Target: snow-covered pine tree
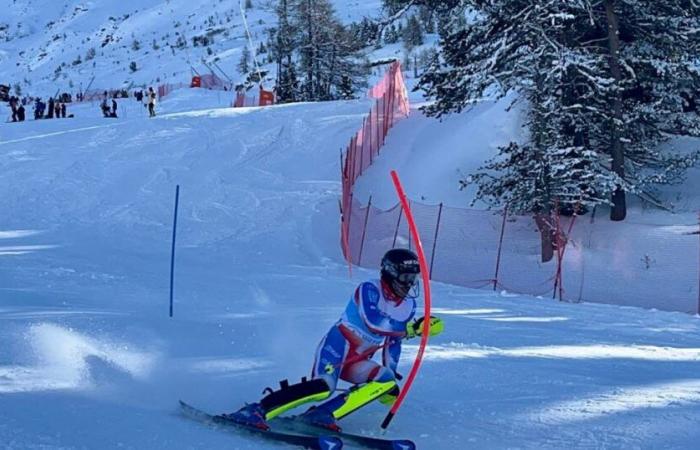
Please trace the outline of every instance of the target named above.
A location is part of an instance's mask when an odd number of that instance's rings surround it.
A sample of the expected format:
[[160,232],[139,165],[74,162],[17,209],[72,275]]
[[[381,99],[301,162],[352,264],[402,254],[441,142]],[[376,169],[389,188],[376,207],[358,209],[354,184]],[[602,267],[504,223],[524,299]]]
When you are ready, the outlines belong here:
[[500,149],[500,154],[490,161],[476,174],[463,182],[478,185],[477,197],[494,206],[508,204],[513,211],[547,215],[557,206],[577,205],[584,209],[604,201],[611,178],[606,172],[597,170],[597,153],[584,145],[583,131],[591,113],[574,100],[578,95],[568,95],[573,87],[568,83],[575,64],[585,65],[587,61],[579,55],[569,53],[561,41],[563,32],[570,24],[559,8],[552,3],[549,8],[535,5],[529,0],[505,0],[491,3],[468,27],[463,26],[465,10],[453,10],[453,21],[446,29],[454,30],[442,39],[441,48],[442,56],[422,78],[421,84],[437,101],[425,111],[436,116],[459,111],[489,94],[501,97],[513,89],[519,92],[518,99],[526,102],[526,126],[529,132],[529,143],[523,144],[513,143]]
[[[533,0],[464,0],[460,7],[451,9],[451,19],[442,38],[441,60],[422,79],[422,86],[436,101],[426,112],[436,116],[460,110],[491,93],[501,96],[514,89],[528,103],[527,112],[530,141],[524,148],[514,144],[501,149],[502,154],[469,180],[479,184],[479,196],[495,204],[510,203],[517,211],[534,213],[573,201],[582,206],[619,201],[612,194],[630,191],[650,198],[653,184],[672,182],[695,162],[697,155],[675,155],[659,152],[659,144],[673,135],[699,135],[698,116],[683,112],[682,92],[697,84],[698,14],[688,14],[695,8],[690,1],[653,2],[638,0],[625,0],[624,5],[635,6],[621,16],[612,0],[584,0],[544,3]],[[463,25],[467,8],[471,9],[472,24]],[[624,206],[621,211],[613,209],[613,219],[624,219]]]
[[395,24],[392,23],[390,26],[385,29],[384,36],[384,43],[389,45],[398,42],[399,38],[399,37]]
[[402,9],[408,2],[403,0],[383,0],[383,4],[384,8],[389,15],[393,15]]
[[[607,94],[612,113],[608,119],[612,125],[608,143],[613,152],[613,168],[623,180],[613,202],[612,219],[624,220],[624,192],[634,193],[655,202],[653,189],[655,185],[672,183],[682,179],[687,169],[695,164],[699,156],[698,152],[687,154],[674,153],[668,149],[661,150],[660,144],[675,136],[700,136],[700,117],[684,110],[684,94],[692,87],[700,87],[700,71],[698,67],[700,56],[700,3],[694,0],[671,0],[660,2],[644,0],[599,0],[591,3],[591,14],[596,25],[595,32],[608,35],[608,46],[603,48],[604,62],[601,72],[605,71],[615,81]],[[590,44],[589,52],[594,53],[599,49]],[[614,161],[616,149],[622,161]]]

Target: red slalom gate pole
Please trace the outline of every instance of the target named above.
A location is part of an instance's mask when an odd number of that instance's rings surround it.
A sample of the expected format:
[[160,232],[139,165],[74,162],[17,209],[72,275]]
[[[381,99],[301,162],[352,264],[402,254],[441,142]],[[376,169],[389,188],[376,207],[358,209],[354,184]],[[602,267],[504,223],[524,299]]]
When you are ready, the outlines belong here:
[[418,351],[416,358],[405,383],[396,401],[382,423],[381,428],[386,430],[403,402],[415,378],[420,367],[430,332],[430,317],[431,307],[430,280],[424,252],[418,231],[406,196],[396,171],[391,171],[392,180],[403,209],[405,211],[411,234],[414,236],[423,281],[425,288],[425,302],[424,313],[427,320],[423,320],[424,326]]

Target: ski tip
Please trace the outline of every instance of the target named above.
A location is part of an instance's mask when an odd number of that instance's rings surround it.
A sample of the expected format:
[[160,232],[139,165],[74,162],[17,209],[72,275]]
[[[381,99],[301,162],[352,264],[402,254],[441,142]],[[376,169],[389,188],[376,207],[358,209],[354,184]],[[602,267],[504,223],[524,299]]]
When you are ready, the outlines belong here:
[[326,436],[321,436],[317,439],[319,439],[319,448],[322,450],[341,450],[343,446],[342,440],[336,437]]
[[394,450],[416,450],[416,444],[409,440],[397,440],[395,441],[394,441],[392,446]]

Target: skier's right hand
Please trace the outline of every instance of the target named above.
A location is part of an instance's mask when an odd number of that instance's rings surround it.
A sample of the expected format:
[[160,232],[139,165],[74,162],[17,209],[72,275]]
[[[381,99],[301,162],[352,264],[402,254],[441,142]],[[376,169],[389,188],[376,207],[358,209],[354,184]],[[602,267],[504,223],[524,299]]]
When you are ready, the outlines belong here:
[[[425,327],[424,321],[426,317],[422,317],[407,324],[406,337],[408,339],[418,336],[421,336]],[[441,334],[444,330],[444,325],[441,319],[434,316],[430,316],[430,328],[429,332],[431,337]]]

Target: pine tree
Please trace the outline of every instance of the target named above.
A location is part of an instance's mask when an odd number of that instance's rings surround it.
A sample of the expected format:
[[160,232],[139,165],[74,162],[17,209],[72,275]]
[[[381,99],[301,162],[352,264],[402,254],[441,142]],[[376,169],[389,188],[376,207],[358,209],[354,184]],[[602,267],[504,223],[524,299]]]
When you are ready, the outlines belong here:
[[298,82],[294,58],[295,47],[298,40],[298,30],[293,24],[291,20],[291,9],[290,0],[279,0],[276,10],[278,21],[278,27],[271,42],[275,42],[270,52],[274,55],[277,66],[277,100],[283,103],[296,101],[298,94]]
[[476,182],[479,187],[479,196],[496,204],[508,203],[521,212],[546,212],[558,205],[576,203],[584,208],[603,203],[614,205],[611,217],[618,221],[625,217],[624,193],[629,192],[653,199],[653,185],[674,182],[697,160],[699,154],[681,155],[659,150],[659,145],[673,135],[700,136],[700,120],[697,115],[685,113],[683,96],[690,86],[698,86],[699,77],[696,64],[700,38],[700,12],[691,0],[660,2],[628,0],[622,15],[622,1],[604,0],[584,0],[544,3],[534,0],[465,0],[462,4],[477,11],[475,22],[465,27],[465,9],[453,8],[450,21],[443,24],[441,58],[421,80],[422,87],[437,101],[426,112],[436,116],[461,110],[492,91],[501,96],[514,89],[525,100],[530,143],[512,144],[501,149],[501,155],[485,166],[483,171],[465,182]]
[[399,36],[395,25],[392,23],[386,30],[384,33],[384,40],[385,44],[394,44],[399,41]]
[[299,32],[299,72],[303,99],[310,101],[334,99],[340,97],[339,88],[343,76],[348,77],[355,88],[359,87],[363,82],[365,71],[362,64],[358,64],[357,46],[350,32],[345,29],[334,16],[334,10],[329,0],[300,0],[295,9],[295,24]]
[[405,47],[409,50],[421,45],[424,43],[424,39],[423,32],[420,22],[416,16],[412,15],[409,19],[403,33],[403,38]]
[[435,33],[434,14],[432,9],[426,6],[421,6],[419,9],[419,14],[420,22],[423,27],[426,33],[431,34]]
[[246,75],[250,72],[251,53],[247,46],[244,46],[241,55],[238,66],[238,70],[242,75]]

